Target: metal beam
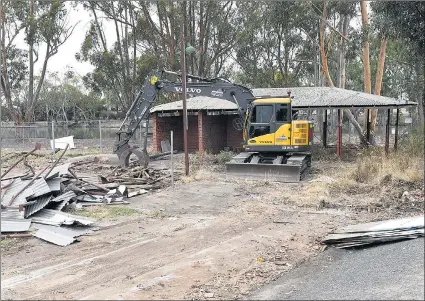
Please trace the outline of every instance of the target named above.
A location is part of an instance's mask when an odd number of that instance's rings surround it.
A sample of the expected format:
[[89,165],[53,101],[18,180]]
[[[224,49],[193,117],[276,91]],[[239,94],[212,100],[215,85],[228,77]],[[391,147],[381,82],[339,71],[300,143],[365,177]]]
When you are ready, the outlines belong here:
[[398,109],[396,110],[396,114],[395,131],[395,139],[394,148],[395,152],[397,150],[398,142],[399,123],[399,114],[400,110]]
[[340,159],[342,155],[342,123],[341,112],[340,108],[337,112],[337,117],[338,121],[337,126],[337,154]]
[[370,118],[371,116],[370,109],[368,109],[366,114],[367,121],[366,126],[366,139],[369,145],[370,143],[371,145],[371,137],[370,133],[371,127],[371,122]]
[[327,148],[327,111],[325,108],[323,116],[323,126],[322,139],[323,147]]

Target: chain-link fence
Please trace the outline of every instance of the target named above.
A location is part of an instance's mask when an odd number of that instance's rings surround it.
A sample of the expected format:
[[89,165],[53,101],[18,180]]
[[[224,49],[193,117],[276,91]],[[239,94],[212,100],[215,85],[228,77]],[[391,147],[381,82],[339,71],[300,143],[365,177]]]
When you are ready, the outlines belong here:
[[[25,123],[18,126],[14,125],[13,122],[1,122],[1,141],[3,150],[27,150],[33,148],[36,142],[41,142],[43,150],[52,150],[51,142],[54,136],[55,139],[69,136],[73,136],[74,144],[76,150],[88,150],[108,153],[113,151],[113,147],[117,140],[117,133],[122,121],[98,120],[92,120],[83,122],[51,122],[43,122]],[[130,141],[131,145],[143,145],[145,129],[146,124],[141,123]],[[152,134],[152,128],[149,123],[148,134],[148,144],[150,143]]]
[[[11,122],[1,122],[1,141],[3,150],[27,150],[32,148],[36,142],[41,142],[43,150],[52,150],[51,141],[54,133],[54,138],[56,139],[69,136],[73,136],[76,151],[81,150],[87,150],[108,153],[113,151],[113,147],[117,140],[117,133],[122,121],[116,120],[92,120],[83,122],[54,122],[53,127],[51,122],[40,122],[28,123],[16,126]],[[311,120],[314,122],[314,144],[322,145],[323,111],[298,111],[298,119]],[[336,110],[328,110],[327,146],[336,145],[337,119],[337,115]],[[356,144],[360,143],[359,137],[355,129],[348,119],[343,118],[343,145]],[[387,114],[387,110],[382,110],[378,116],[377,124],[375,134],[375,142],[379,145],[385,145],[385,137]],[[401,136],[410,132],[415,123],[411,119],[407,114],[400,113],[399,120],[399,135]],[[131,140],[129,144],[141,146],[144,142],[145,124],[141,123]],[[394,109],[391,114],[390,131],[390,144],[394,145],[396,112]],[[150,122],[148,132],[148,145],[150,145],[152,140],[152,128]],[[362,126],[364,121],[361,115],[357,118]]]

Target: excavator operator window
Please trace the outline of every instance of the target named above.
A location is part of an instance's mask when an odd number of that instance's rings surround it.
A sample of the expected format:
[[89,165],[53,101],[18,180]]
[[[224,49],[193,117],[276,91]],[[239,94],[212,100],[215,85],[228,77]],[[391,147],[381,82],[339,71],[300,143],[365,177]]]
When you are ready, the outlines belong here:
[[269,134],[271,129],[270,125],[274,112],[273,105],[258,105],[253,107],[250,120],[251,124],[249,128],[249,138],[253,138],[264,135]]
[[258,106],[254,106],[251,116],[251,123],[270,123],[273,115],[273,105],[256,105]]
[[289,111],[290,113],[289,107],[287,104],[277,104],[276,107],[276,122],[290,122],[290,118]]

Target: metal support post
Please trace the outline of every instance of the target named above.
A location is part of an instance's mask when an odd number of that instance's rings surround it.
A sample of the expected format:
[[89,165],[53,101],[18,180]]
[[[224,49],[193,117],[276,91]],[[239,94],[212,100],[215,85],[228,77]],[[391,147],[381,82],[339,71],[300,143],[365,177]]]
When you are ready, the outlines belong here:
[[55,132],[54,121],[52,118],[52,147],[53,155],[53,159],[55,159]]
[[101,120],[99,120],[99,131],[100,147],[100,153],[104,152],[103,151],[102,138],[102,129]]
[[323,147],[327,148],[327,120],[327,111],[325,108],[323,118],[323,128],[322,139]]
[[342,124],[341,115],[341,111],[339,108],[337,111],[337,148],[337,154],[339,158],[341,158],[342,152]]
[[371,118],[370,110],[368,109],[365,111],[367,112],[366,115],[367,120],[366,127],[366,138],[368,145],[371,143],[371,138],[370,131],[371,127],[370,116]]
[[171,154],[170,158],[171,156],[171,184],[173,190],[174,188],[174,176],[173,159],[173,154],[174,150],[173,145],[173,131],[171,131],[170,136],[171,143],[170,148]]
[[387,112],[386,128],[385,139],[385,151],[386,155],[389,155],[389,148],[390,130],[390,125],[391,109],[388,109]]
[[400,112],[399,108],[397,108],[396,113],[395,131],[395,139],[394,148],[395,152],[397,150],[398,142],[399,125],[399,110]]

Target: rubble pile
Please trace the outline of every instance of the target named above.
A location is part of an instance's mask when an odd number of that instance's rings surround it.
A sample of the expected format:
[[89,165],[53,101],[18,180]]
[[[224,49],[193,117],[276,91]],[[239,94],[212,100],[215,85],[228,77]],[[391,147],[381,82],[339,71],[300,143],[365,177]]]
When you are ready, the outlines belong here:
[[85,173],[81,171],[90,171],[90,167],[71,163],[67,163],[62,165],[43,168],[40,172],[27,175],[4,178],[1,181],[2,192],[1,197],[1,229],[2,237],[35,236],[58,245],[65,246],[75,241],[78,236],[90,233],[95,230],[92,226],[96,223],[96,220],[82,216],[70,214],[68,209],[77,209],[85,206],[102,205],[129,204],[128,199],[137,195],[146,193],[150,190],[160,188],[166,185],[165,180],[169,175],[164,171],[134,166],[128,169],[111,166],[106,167],[111,172],[105,173],[105,165],[101,166],[102,172],[96,176],[92,173]]

